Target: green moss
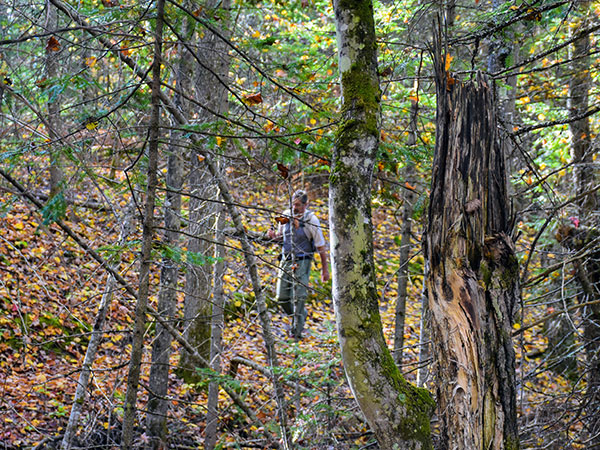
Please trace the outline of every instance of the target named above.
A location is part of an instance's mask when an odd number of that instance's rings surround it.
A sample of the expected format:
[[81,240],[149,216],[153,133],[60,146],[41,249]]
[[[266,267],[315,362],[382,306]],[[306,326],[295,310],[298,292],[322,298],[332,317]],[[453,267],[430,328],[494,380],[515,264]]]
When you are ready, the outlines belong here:
[[504,450],[520,450],[520,443],[517,436],[509,435],[505,436],[504,443]]
[[435,407],[435,403],[431,395],[427,389],[415,387],[407,382],[402,375],[388,350],[383,354],[381,364],[384,369],[384,373],[391,382],[398,393],[398,400],[403,404],[406,409],[406,413],[400,425],[400,434],[402,438],[408,440],[413,439],[423,443],[430,442],[431,429],[430,428],[430,419]]
[[342,119],[338,132],[338,140],[339,148],[344,148],[343,144],[346,139],[370,135],[378,137],[379,123],[379,109],[381,93],[380,91],[377,77],[355,64],[350,69],[343,73],[341,79],[344,96],[344,104],[341,115]]
[[480,270],[482,277],[485,287],[489,289],[492,278],[492,272],[489,267],[486,261],[482,261],[481,265],[480,266]]
[[519,278],[519,267],[518,260],[514,254],[511,254],[505,262],[504,270],[502,271],[500,280],[501,286],[508,289],[514,285]]

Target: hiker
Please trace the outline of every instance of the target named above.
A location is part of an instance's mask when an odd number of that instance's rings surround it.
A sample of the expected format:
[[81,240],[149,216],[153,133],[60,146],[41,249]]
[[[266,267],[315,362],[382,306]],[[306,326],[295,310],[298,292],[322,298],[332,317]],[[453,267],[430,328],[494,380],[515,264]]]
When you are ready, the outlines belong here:
[[278,274],[276,297],[286,314],[292,316],[292,326],[289,334],[296,339],[300,340],[308,312],[305,305],[308,294],[308,286],[312,261],[315,250],[319,253],[321,264],[321,278],[324,283],[330,279],[326,247],[319,220],[313,212],[307,210],[308,198],[306,191],[298,190],[292,195],[292,211],[286,210],[278,221],[278,230],[270,229],[268,233],[268,237],[283,244],[283,249]]

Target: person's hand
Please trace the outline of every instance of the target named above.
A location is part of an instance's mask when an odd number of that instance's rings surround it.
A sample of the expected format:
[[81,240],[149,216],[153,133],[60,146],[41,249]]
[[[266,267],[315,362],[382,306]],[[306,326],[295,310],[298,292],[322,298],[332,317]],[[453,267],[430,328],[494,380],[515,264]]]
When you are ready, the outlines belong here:
[[330,280],[330,276],[328,268],[325,265],[323,269],[321,272],[321,280],[324,284],[325,283]]
[[270,239],[274,239],[278,236],[277,235],[276,231],[272,228],[271,228],[267,231],[267,235]]

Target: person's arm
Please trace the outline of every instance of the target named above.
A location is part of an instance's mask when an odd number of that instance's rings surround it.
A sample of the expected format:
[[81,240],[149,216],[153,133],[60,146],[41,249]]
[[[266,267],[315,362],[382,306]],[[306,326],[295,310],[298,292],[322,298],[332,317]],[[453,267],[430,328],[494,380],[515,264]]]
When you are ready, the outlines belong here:
[[321,268],[321,279],[323,283],[327,282],[330,278],[328,258],[328,254],[326,246],[321,246],[316,248],[320,256]]
[[284,239],[282,233],[279,228],[276,231],[274,228],[270,228],[267,232],[267,236],[273,241],[276,242],[280,242]]

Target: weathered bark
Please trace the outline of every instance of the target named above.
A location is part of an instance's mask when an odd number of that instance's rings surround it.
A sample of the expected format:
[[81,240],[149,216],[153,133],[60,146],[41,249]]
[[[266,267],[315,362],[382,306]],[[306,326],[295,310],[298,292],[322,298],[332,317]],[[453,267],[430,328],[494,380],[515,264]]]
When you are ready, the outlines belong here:
[[370,0],[335,0],[334,5],[338,43],[338,58],[342,89],[342,106],[340,126],[336,136],[330,184],[330,217],[333,276],[333,294],[338,332],[345,371],[354,396],[374,433],[381,448],[424,449],[431,448],[430,425],[429,421],[433,403],[428,392],[410,385],[401,375],[385,343],[378,307],[372,244],[371,181],[378,146],[380,113],[379,108],[380,98],[372,4]]
[[164,0],[157,0],[154,51],[152,67],[152,89],[151,100],[152,108],[149,126],[149,136],[146,198],[144,210],[141,255],[139,274],[139,284],[133,329],[131,357],[129,366],[124,410],[121,449],[128,450],[132,447],[136,413],[137,393],[141,369],[145,325],[150,284],[150,269],[152,261],[152,249],[154,237],[154,212],[156,200],[157,176],[160,129],[160,114],[161,102],[160,98],[162,41],[164,18]]
[[451,78],[444,68],[445,57],[437,46],[435,57],[437,100],[437,129],[426,250],[429,267],[427,281],[437,379],[436,384],[443,448],[481,450],[519,448],[516,418],[515,356],[511,336],[513,309],[520,295],[518,283],[518,265],[508,227],[508,207],[504,158],[497,139],[495,111],[490,81],[479,74],[476,81],[465,84]]

